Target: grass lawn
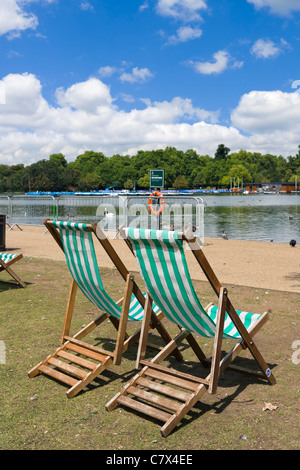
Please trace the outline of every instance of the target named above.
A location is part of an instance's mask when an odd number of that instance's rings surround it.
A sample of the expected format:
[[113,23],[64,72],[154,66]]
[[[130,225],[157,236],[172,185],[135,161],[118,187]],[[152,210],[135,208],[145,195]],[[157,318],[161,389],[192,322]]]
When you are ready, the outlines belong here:
[[[277,384],[273,386],[252,377],[227,371],[220,379],[217,395],[205,395],[167,438],[160,437],[160,423],[118,406],[113,412],[106,412],[105,405],[136,373],[135,364],[136,346],[126,352],[120,366],[112,366],[94,381],[88,388],[72,399],[67,399],[65,386],[43,375],[30,379],[27,374],[30,369],[49,355],[59,346],[70,281],[70,276],[65,263],[45,260],[24,258],[13,267],[17,273],[27,284],[27,289],[22,289],[11,284],[0,283],[0,340],[5,346],[5,354],[0,365],[1,395],[0,420],[0,450],[9,450],[215,450],[219,449],[228,450],[292,450],[299,449],[299,394],[300,390],[299,377],[300,365],[292,361],[294,341],[299,340],[300,298],[298,294],[228,285],[230,299],[235,307],[257,313],[270,312],[270,319],[256,336],[256,343],[275,376]],[[74,333],[99,314],[92,304],[79,292],[77,296],[71,333]],[[116,338],[115,330],[109,322],[105,322],[85,339],[92,344],[111,349]],[[100,269],[105,287],[116,301],[122,296],[124,283],[115,269]],[[181,370],[198,372],[200,366],[185,343],[181,349],[186,361],[175,366]],[[206,282],[194,282],[203,305],[215,300],[215,295]],[[199,343],[208,356],[211,352],[212,341],[198,337]],[[246,364],[252,360],[248,353],[243,353],[235,364]],[[178,332],[177,327],[163,321],[170,332]],[[225,340],[222,347],[228,351],[233,343]],[[8,275],[1,273],[1,280],[9,280]],[[134,277],[142,284],[138,274]],[[173,363],[173,359],[164,363]]]

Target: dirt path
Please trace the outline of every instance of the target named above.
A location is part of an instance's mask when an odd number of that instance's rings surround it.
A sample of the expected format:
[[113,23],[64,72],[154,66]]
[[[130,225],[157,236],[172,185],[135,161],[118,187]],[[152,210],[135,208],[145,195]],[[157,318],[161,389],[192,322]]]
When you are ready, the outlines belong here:
[[[290,248],[289,244],[217,239],[205,239],[203,250],[214,271],[223,285],[231,284],[292,292],[300,292],[300,266],[299,245]],[[17,253],[22,252],[25,257],[43,258],[55,260],[64,260],[64,256],[49,233],[45,233],[45,227],[27,226],[21,226],[22,231],[16,227],[6,233],[6,250]],[[130,271],[137,271],[136,263],[123,239],[111,239],[111,242]],[[187,257],[191,275],[193,279],[204,280],[204,276],[197,265],[191,252],[187,250]],[[102,267],[113,267],[112,263],[98,242],[95,246],[99,263]]]

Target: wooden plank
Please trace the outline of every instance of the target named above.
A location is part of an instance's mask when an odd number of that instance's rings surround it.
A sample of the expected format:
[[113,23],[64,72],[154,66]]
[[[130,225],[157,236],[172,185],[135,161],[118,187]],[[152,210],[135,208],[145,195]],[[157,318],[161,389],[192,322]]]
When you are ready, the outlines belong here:
[[220,371],[221,348],[222,344],[224,326],[225,316],[227,305],[227,288],[221,287],[220,291],[220,295],[218,309],[216,325],[216,332],[215,334],[213,350],[211,366],[209,391],[211,394],[215,394],[217,390],[218,382]]
[[139,402],[132,399],[124,396],[120,396],[117,401],[121,404],[130,408],[134,409],[134,410],[145,414],[161,421],[165,422],[169,420],[172,415],[163,411],[150,406]]
[[183,418],[191,409],[197,402],[205,393],[207,389],[207,385],[201,384],[193,394],[191,394],[190,398],[165,424],[160,430],[162,435],[166,437]]
[[198,386],[195,382],[191,382],[186,380],[180,379],[177,377],[166,374],[149,368],[145,371],[145,375],[152,377],[165,382],[168,383],[176,385],[189,390],[194,391],[196,390]]
[[57,356],[59,356],[63,358],[79,365],[88,369],[89,369],[93,370],[96,366],[97,364],[87,360],[83,358],[73,354],[71,354],[63,350],[61,350],[57,352]]
[[162,407],[167,408],[173,411],[177,411],[178,409],[182,404],[175,401],[171,399],[152,393],[148,392],[137,387],[131,386],[127,389],[127,392],[137,397],[155,404]]
[[71,386],[75,386],[73,385],[77,384],[78,380],[75,379],[49,367],[44,365],[40,366],[40,371],[47,375],[48,375],[54,378]]
[[266,378],[264,374],[261,372],[257,372],[246,368],[241,366],[233,365],[231,365],[227,367],[227,370],[231,370],[236,372],[248,375],[262,379],[264,379]]
[[98,326],[109,317],[107,313],[102,313],[94,320],[92,320],[92,321],[73,336],[75,340],[76,339],[79,340],[86,336],[94,329]]
[[[153,312],[151,316],[152,327],[157,329],[157,330],[168,347],[171,341],[173,341],[172,338],[166,329],[163,324]],[[177,346],[174,349],[172,346],[171,350],[168,350],[167,354],[171,354],[172,353],[178,361],[182,361],[183,357]],[[162,352],[158,354],[162,354]],[[162,360],[164,359],[160,359],[158,360]],[[162,350],[165,351],[165,349]]]
[[87,373],[83,370],[76,367],[53,357],[49,357],[48,364],[50,364],[64,371],[72,374],[82,379],[86,377]]
[[192,333],[185,338],[193,350],[195,354],[200,361],[203,366],[203,367],[207,368],[210,364],[204,353],[197,342]]
[[126,331],[128,318],[130,304],[131,300],[133,284],[133,276],[128,274],[126,279],[126,283],[124,297],[122,305],[122,311],[118,331],[116,345],[115,350],[114,365],[120,365],[123,352],[123,348],[126,335]]
[[96,360],[100,362],[101,362],[107,357],[99,354],[77,345],[76,344],[68,343],[66,346],[67,349],[79,353]]
[[148,336],[150,328],[150,322],[152,309],[152,305],[153,301],[151,296],[147,292],[146,299],[144,309],[144,316],[143,316],[141,332],[138,348],[137,356],[136,361],[136,368],[139,368],[140,361],[145,358]]
[[62,334],[61,338],[61,342],[63,343],[65,335],[69,335],[70,331],[70,329],[73,313],[76,295],[77,289],[77,285],[73,278],[71,282],[69,293],[68,301],[66,309],[64,322]]
[[73,397],[93,380],[104,370],[112,363],[112,358],[108,355],[105,360],[104,360],[102,364],[98,364],[96,368],[92,371],[87,374],[85,379],[79,382],[67,392],[68,399]]
[[172,369],[170,369],[162,365],[157,364],[150,361],[143,360],[141,363],[142,364],[156,370],[179,378],[186,379],[188,380],[199,384],[200,383],[208,384],[209,383],[207,379],[203,379],[199,377],[179,371]]
[[106,411],[111,411],[116,408],[116,407],[118,404],[118,398],[122,395],[126,394],[127,389],[133,384],[135,384],[136,380],[141,377],[142,377],[144,373],[146,368],[144,368],[144,369],[134,376],[121,390],[121,391],[116,394],[110,401],[106,403],[105,408],[108,410]]
[[140,377],[136,380],[136,384],[140,385],[151,390],[153,390],[159,392],[168,396],[171,396],[175,398],[184,402],[189,399],[190,395],[190,394],[180,390],[173,388],[167,386],[153,381],[142,377]]
[[[100,356],[106,357],[107,355],[114,356],[114,353],[110,351],[107,351],[101,348],[96,347],[82,341],[77,340],[73,337],[65,337],[69,342],[77,346],[82,348],[87,352],[93,352],[99,355]],[[87,354],[86,353],[87,356],[92,357]]]

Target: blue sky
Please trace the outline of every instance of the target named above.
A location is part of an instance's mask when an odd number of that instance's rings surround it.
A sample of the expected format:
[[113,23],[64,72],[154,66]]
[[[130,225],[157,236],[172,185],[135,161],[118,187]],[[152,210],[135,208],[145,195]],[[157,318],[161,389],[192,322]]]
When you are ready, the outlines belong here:
[[218,145],[224,142],[233,152],[241,149],[286,156],[296,154],[300,141],[300,72],[299,68],[300,32],[300,0],[129,0],[0,0],[0,163],[9,164],[21,163],[28,164],[62,151],[69,162],[86,150],[102,151],[107,157],[116,153],[133,155],[138,151],[173,146],[183,151],[193,147],[198,153],[213,155]]

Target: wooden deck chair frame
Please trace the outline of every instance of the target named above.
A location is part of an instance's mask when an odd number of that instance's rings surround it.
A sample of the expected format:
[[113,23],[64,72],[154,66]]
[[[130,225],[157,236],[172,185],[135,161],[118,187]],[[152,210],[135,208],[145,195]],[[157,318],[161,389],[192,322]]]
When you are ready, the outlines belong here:
[[[66,394],[70,399],[76,395],[101,373],[113,363],[119,366],[123,354],[130,346],[139,340],[141,328],[130,336],[126,332],[130,303],[133,294],[143,308],[144,307],[146,299],[132,276],[99,226],[95,224],[84,224],[86,231],[92,232],[100,243],[125,281],[124,296],[115,304],[122,307],[120,320],[104,311],[94,320],[74,335],[70,337],[70,329],[78,286],[73,277],[72,278],[61,338],[61,345],[56,351],[34,367],[28,373],[30,378],[42,373],[70,386]],[[117,330],[116,346],[113,352],[85,343],[82,339],[94,329],[108,318]],[[171,337],[161,322],[163,314],[157,310],[155,314],[150,308],[151,328],[156,329],[166,344],[170,341]],[[65,252],[63,242],[56,222],[46,219],[44,223],[50,233],[62,251]],[[179,361],[183,358],[178,349],[174,354]],[[158,349],[155,345],[149,346]],[[94,359],[96,363],[89,360]]]
[[[148,292],[139,346],[139,354],[137,360],[137,368],[142,370],[116,395],[106,404],[106,410],[111,411],[119,404],[162,421],[161,434],[166,438],[175,427],[195,404],[207,391],[213,394],[216,393],[219,378],[226,368],[245,373],[267,380],[271,385],[276,383],[274,376],[259,351],[253,339],[256,334],[268,319],[268,312],[263,313],[253,325],[247,329],[229,299],[227,289],[221,285],[204,254],[198,242],[190,230],[177,236],[189,244],[196,259],[218,298],[218,305],[213,350],[211,358],[206,357],[190,330],[183,328],[171,342],[150,361],[144,360],[145,348],[149,327],[149,307],[153,302]],[[205,379],[200,378],[165,367],[160,363],[169,355],[173,348],[178,346],[186,338],[197,357],[204,367],[209,367],[209,372]],[[224,321],[226,312],[235,326],[240,338],[228,353],[221,360],[221,350],[224,327]],[[240,352],[248,348],[262,372],[256,372],[230,364]],[[126,239],[124,228],[120,229],[122,237]],[[128,239],[127,243],[133,252],[131,243]],[[204,309],[208,311],[210,304]],[[178,387],[172,388],[172,384]]]
[[[6,253],[1,253],[1,255],[4,255],[2,259],[0,256],[0,272],[5,271],[17,282],[17,284],[23,288],[26,288],[26,285],[24,281],[15,273],[13,269],[11,269],[11,265],[23,258],[23,254],[15,255],[7,255],[8,261],[5,261],[5,257]],[[8,282],[6,281],[0,280],[2,281],[0,282]]]

